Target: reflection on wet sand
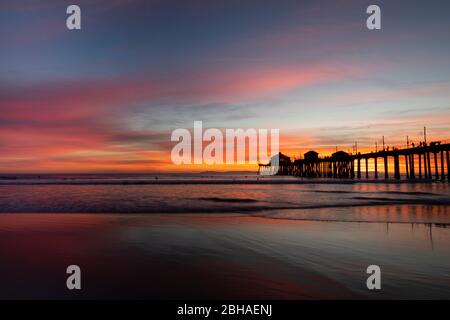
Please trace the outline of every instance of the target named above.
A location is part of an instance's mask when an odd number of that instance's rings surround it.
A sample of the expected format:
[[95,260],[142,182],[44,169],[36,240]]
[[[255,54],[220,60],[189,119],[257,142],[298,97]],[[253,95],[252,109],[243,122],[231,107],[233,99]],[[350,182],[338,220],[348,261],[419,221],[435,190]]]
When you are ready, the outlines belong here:
[[433,224],[440,227],[450,227],[450,206],[414,205],[382,205],[378,206],[362,206],[326,208],[285,210],[280,211],[274,210],[270,210],[254,215],[277,219],[307,220],[314,221],[356,222],[403,223],[415,224],[417,223],[428,224]]
[[[450,229],[434,224],[325,222],[267,218],[233,214],[200,215],[134,214],[123,215],[111,214],[0,214],[0,271],[3,276],[0,298],[246,298],[446,298],[450,297]],[[420,213],[421,209],[386,208],[374,216],[373,208],[352,208],[366,220],[405,218],[406,212],[417,217],[445,214],[438,208]],[[71,292],[65,289],[65,267],[70,264],[79,264],[83,273],[83,291]],[[365,286],[366,269],[369,264],[378,264],[382,269],[382,290],[377,292],[368,291]]]

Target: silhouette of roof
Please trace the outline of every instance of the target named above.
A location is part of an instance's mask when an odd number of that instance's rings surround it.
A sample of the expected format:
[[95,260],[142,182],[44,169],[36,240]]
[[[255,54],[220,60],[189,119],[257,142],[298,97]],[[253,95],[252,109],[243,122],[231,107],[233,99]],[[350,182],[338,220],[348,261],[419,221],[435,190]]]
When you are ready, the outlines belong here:
[[304,154],[304,158],[307,159],[317,159],[318,157],[318,152],[312,150],[310,151],[309,151]]
[[291,161],[290,157],[279,152],[279,153],[272,157],[270,163],[274,162],[285,163],[290,163]]
[[332,158],[337,159],[344,159],[346,160],[350,158],[350,155],[347,153],[343,151],[338,151],[332,154]]

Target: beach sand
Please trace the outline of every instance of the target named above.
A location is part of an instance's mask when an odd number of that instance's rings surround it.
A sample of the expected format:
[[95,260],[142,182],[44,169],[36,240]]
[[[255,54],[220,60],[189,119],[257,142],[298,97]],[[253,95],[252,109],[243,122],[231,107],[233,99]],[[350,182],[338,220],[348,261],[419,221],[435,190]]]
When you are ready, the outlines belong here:
[[[1,278],[0,299],[43,299],[49,298],[64,299],[249,299],[309,299],[450,298],[450,229],[436,224],[332,222],[279,219],[237,214],[56,214],[2,213],[0,217],[0,272]],[[382,272],[382,291],[369,291],[366,287],[366,267],[372,264],[380,265]],[[82,290],[66,290],[66,267],[72,264],[80,265],[82,272]]]

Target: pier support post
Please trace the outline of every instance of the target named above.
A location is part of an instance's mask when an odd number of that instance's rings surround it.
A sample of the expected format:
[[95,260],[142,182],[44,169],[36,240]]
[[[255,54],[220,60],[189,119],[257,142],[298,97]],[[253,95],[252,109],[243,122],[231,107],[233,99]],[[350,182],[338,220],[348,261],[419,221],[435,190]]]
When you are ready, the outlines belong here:
[[357,160],[357,178],[360,179],[361,177],[361,160],[359,157]]
[[366,178],[367,179],[369,178],[368,167],[368,158],[365,158],[365,164]]
[[446,152],[447,164],[447,178],[450,182],[450,157],[448,149]]
[[434,152],[434,156],[435,170],[435,174],[437,181],[439,178],[439,174],[438,165],[437,154],[438,153]]
[[415,179],[415,165],[414,161],[415,161],[414,157],[414,153],[411,153],[409,159],[410,157],[410,177],[411,179]]
[[409,179],[409,169],[408,156],[409,155],[405,154],[405,161],[406,175],[406,179]]
[[445,178],[445,173],[444,168],[445,170],[444,165],[445,167],[444,158],[444,152],[443,149],[440,153],[441,157],[441,178],[444,182]]
[[336,178],[337,178],[337,164],[334,160],[333,165],[333,177]]
[[447,152],[447,180],[450,181],[450,157],[448,149]]
[[375,179],[378,179],[378,175],[377,164],[377,157],[375,157],[374,160],[374,165],[375,175]]
[[422,179],[422,166],[421,155],[422,154],[418,153],[418,158],[419,174],[419,179]]
[[399,180],[400,178],[400,171],[399,156],[398,154],[394,154],[394,163],[395,179]]
[[354,178],[355,176],[354,159],[352,159],[350,165],[350,174],[351,178]]
[[388,157],[386,156],[384,156],[384,167],[385,179],[389,179],[388,166]]
[[431,161],[430,152],[426,152],[427,159],[428,173],[428,179],[432,179],[431,163]]

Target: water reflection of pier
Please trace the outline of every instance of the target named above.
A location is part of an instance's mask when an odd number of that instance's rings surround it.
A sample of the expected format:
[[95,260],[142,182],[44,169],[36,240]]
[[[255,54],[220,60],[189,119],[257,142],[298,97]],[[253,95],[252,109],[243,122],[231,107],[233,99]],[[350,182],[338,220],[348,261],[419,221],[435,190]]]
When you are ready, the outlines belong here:
[[[432,180],[450,180],[450,159],[449,154],[450,148],[450,144],[442,144],[439,142],[433,142],[428,145],[422,144],[417,147],[377,151],[377,152],[350,154],[343,151],[338,151],[327,157],[319,157],[318,153],[314,151],[307,152],[302,159],[297,159],[293,161],[287,156],[280,153],[267,164],[259,164],[259,173],[266,172],[277,172],[277,175],[289,175],[302,177],[351,178],[362,179],[364,174],[364,178],[379,178],[390,179],[389,163],[393,160],[393,177],[398,180],[402,179],[401,171],[405,178],[411,180],[419,179]],[[364,162],[364,173],[361,169],[361,162]],[[373,170],[369,170],[369,164],[373,165]]]

